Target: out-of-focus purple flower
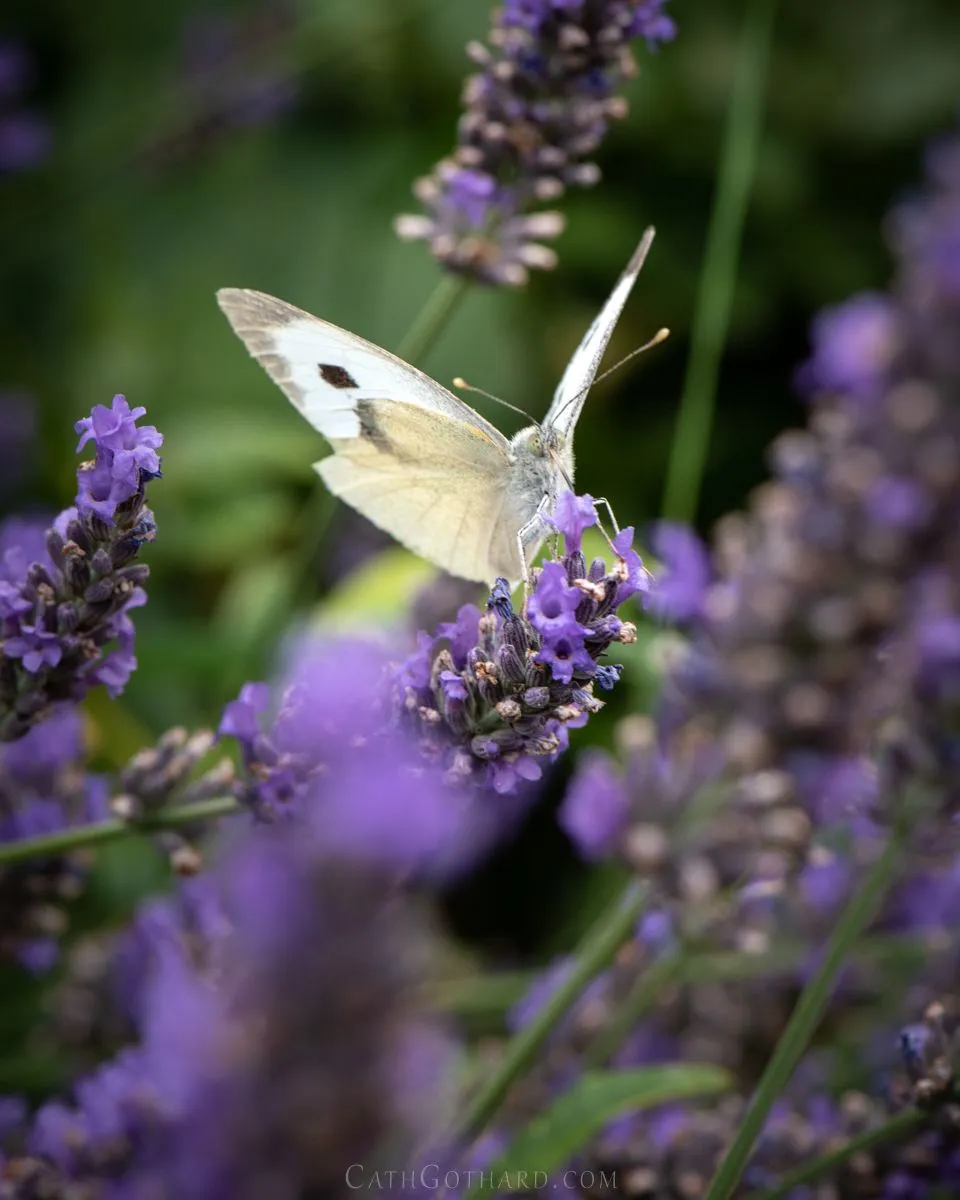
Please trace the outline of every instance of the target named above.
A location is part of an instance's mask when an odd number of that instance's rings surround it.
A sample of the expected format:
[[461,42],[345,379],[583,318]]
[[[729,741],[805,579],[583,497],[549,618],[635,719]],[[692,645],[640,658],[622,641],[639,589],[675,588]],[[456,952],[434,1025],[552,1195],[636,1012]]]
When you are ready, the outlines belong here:
[[131,410],[124,397],[116,396],[111,407],[96,406],[91,416],[77,423],[82,446],[93,440],[97,459],[79,466],[77,506],[62,512],[40,542],[34,523],[8,522],[0,531],[0,742],[18,738],[56,702],[81,700],[92,687],[104,685],[112,696],[120,694],[135,666],[134,630],[129,611],[147,601],[143,586],[149,568],[134,561],[141,546],[155,535],[153,516],[145,504],[145,484],[159,474],[158,447],[163,439],[153,426],[136,427],[143,408]]
[[262,683],[249,683],[243,686],[237,700],[228,703],[223,712],[218,731],[221,736],[233,737],[240,743],[246,753],[252,750],[254,742],[260,734],[260,716],[268,709],[270,697],[269,685]]
[[636,627],[616,614],[619,603],[647,586],[645,569],[630,545],[633,530],[624,530],[614,541],[616,559],[610,568],[601,558],[587,566],[580,548],[583,529],[593,521],[594,507],[589,497],[560,497],[553,519],[566,543],[562,557],[547,561],[536,573],[524,616],[514,612],[506,580],[497,581],[483,617],[473,606],[464,606],[456,622],[440,627],[435,638],[420,637],[418,650],[396,670],[396,709],[427,757],[441,764],[449,780],[489,786],[501,794],[520,794],[566,746],[567,730],[582,724],[603,704],[594,695],[594,685],[607,690],[618,680],[619,665],[602,662],[611,644],[633,641]]
[[932,142],[927,154],[927,171],[933,186],[927,193],[903,204],[894,212],[893,235],[895,246],[907,267],[905,282],[913,301],[925,314],[942,305],[942,314],[955,316],[956,306],[960,300],[960,219],[957,214],[960,201],[960,142],[954,133]]
[[612,543],[614,550],[620,559],[619,572],[620,582],[616,595],[616,606],[637,595],[645,595],[650,589],[650,576],[639,554],[632,547],[634,532],[633,527],[626,527],[613,538]]
[[402,238],[424,240],[443,267],[491,284],[524,284],[530,268],[546,269],[556,264],[556,254],[537,239],[553,238],[563,230],[563,216],[557,211],[528,211],[543,202],[557,200],[569,186],[591,186],[599,180],[600,170],[590,159],[603,140],[610,122],[626,116],[626,103],[616,93],[623,80],[637,73],[630,42],[643,37],[650,51],[676,35],[675,25],[663,12],[664,0],[590,0],[564,4],[551,0],[511,0],[495,12],[489,48],[474,41],[467,52],[482,71],[467,81],[457,147],[451,157],[440,162],[430,176],[418,181],[414,190],[426,213],[398,217],[395,228]]
[[0,174],[27,171],[38,165],[46,156],[51,140],[49,126],[45,120],[22,106],[23,96],[33,82],[34,65],[30,55],[21,44],[8,40],[0,40]]
[[641,0],[636,6],[630,33],[645,38],[649,50],[654,51],[662,44],[674,39],[677,31],[675,22],[662,11],[664,0]]
[[670,522],[662,522],[657,525],[652,540],[652,547],[661,564],[650,590],[646,604],[647,610],[660,619],[672,623],[683,624],[699,618],[711,576],[708,552],[699,538],[689,527]]
[[608,757],[598,753],[581,761],[574,777],[567,789],[558,819],[560,824],[585,859],[594,860],[608,855],[627,822],[630,807],[628,794],[623,780]]
[[[248,684],[224,712],[219,733],[237,738],[243,750],[246,777],[235,785],[237,797],[263,821],[293,820],[303,834],[339,856],[374,864],[393,874],[438,877],[464,869],[485,846],[494,829],[490,818],[468,790],[458,789],[395,728],[396,715],[390,707],[391,668],[381,649],[362,642],[300,643],[273,721],[264,720],[270,694],[264,685]],[[458,703],[459,675],[439,685],[450,693],[448,703]]]
[[814,322],[812,331],[813,355],[797,372],[797,385],[806,394],[833,393],[866,399],[872,399],[884,384],[900,345],[900,317],[894,304],[885,295],[864,293],[819,315]]
[[197,156],[235,129],[271,123],[291,110],[299,98],[299,86],[293,74],[277,58],[275,46],[290,34],[295,16],[290,6],[277,0],[266,0],[237,12],[217,11],[212,7],[190,14],[182,26],[176,92],[182,99],[183,120],[172,129],[167,129],[147,148],[154,161],[169,162]]
[[39,1111],[27,1138],[31,1160],[17,1161],[18,1178],[39,1169],[56,1174],[63,1188],[95,1193],[110,1180],[110,1195],[177,1200],[256,1200],[267,1195],[331,1194],[342,1189],[345,1170],[358,1163],[371,1174],[419,1146],[439,1116],[449,1059],[445,1032],[422,1002],[422,982],[431,960],[429,937],[413,909],[381,878],[358,865],[325,856],[289,826],[250,830],[228,851],[205,888],[204,911],[213,911],[214,921],[191,922],[189,939],[178,932],[178,919],[140,925],[134,1008],[141,1040],[74,1086],[73,1103],[51,1102]]
[[[42,834],[54,833],[104,818],[108,813],[106,781],[83,771],[82,720],[74,708],[62,706],[18,741],[0,746],[0,844]],[[89,864],[81,854],[66,854],[0,868],[0,959],[15,959],[34,974],[46,973],[58,960],[60,938],[67,926],[67,904],[81,892]]]

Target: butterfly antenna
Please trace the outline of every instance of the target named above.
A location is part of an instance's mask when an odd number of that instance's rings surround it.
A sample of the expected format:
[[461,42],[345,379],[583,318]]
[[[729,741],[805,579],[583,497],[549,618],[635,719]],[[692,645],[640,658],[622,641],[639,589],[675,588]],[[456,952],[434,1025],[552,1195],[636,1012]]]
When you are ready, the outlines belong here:
[[455,388],[481,395],[507,408],[524,417],[539,428],[539,422],[524,410],[484,390],[469,384],[461,377],[455,377],[452,382]]
[[583,388],[569,399],[557,415],[559,417],[565,410],[593,387],[614,373],[632,359],[666,340],[670,333],[669,329],[661,328],[654,336],[641,346],[636,348],[610,367],[594,378]]

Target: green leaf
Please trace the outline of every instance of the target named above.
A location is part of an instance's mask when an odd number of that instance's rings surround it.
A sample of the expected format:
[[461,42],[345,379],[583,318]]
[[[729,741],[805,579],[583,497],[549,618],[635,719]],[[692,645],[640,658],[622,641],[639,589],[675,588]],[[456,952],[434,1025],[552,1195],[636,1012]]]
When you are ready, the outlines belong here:
[[540,1178],[567,1163],[573,1155],[611,1120],[621,1114],[648,1109],[679,1100],[719,1093],[732,1087],[731,1077],[726,1071],[708,1064],[671,1064],[616,1071],[591,1072],[584,1075],[550,1107],[536,1118],[522,1131],[491,1169],[495,1177],[539,1174]]
[[400,547],[390,547],[365,562],[345,578],[314,611],[313,626],[317,631],[343,633],[359,632],[394,621],[407,609],[410,599],[418,589],[428,583],[435,573],[433,566]]
[[297,556],[287,553],[253,560],[237,567],[220,594],[213,621],[215,628],[222,633],[224,643],[246,650],[260,641],[272,641],[287,624],[294,605],[296,590],[303,573]]

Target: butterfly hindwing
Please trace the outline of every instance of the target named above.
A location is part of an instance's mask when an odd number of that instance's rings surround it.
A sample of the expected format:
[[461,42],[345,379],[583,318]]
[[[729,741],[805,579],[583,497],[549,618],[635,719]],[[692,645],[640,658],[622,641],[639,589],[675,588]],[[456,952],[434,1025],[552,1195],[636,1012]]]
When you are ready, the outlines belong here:
[[520,569],[514,538],[498,536],[508,462],[505,448],[482,430],[435,411],[429,414],[401,400],[359,400],[356,408],[362,435],[349,439],[331,439],[335,453],[315,465],[327,488],[416,553],[464,578],[490,583],[499,573],[515,579]]

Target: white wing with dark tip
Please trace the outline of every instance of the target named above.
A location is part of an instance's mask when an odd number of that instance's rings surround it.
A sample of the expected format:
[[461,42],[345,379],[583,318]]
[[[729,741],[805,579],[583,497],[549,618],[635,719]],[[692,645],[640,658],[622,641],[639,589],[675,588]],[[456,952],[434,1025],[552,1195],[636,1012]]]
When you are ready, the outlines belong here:
[[506,449],[508,443],[494,426],[426,374],[372,343],[265,293],[243,289],[220,289],[216,298],[233,328],[251,353],[309,422],[328,439],[358,437],[362,434],[356,404],[363,399],[394,399],[466,422]]
[[654,230],[651,226],[645,232],[637,248],[605,304],[595,319],[569,362],[557,387],[544,424],[555,429],[567,439],[571,437],[591,385],[596,375],[614,328],[641,269],[654,237]]

